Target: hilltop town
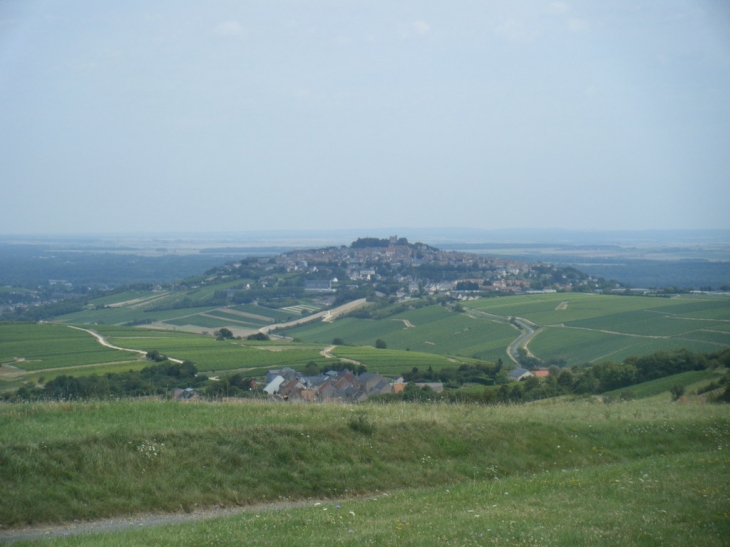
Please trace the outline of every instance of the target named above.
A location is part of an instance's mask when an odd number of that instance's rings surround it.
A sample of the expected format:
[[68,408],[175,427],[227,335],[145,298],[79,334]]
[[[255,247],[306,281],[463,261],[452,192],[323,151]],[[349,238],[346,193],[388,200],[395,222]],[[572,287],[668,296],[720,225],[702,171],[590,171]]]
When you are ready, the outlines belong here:
[[271,286],[277,282],[274,273],[296,275],[306,291],[332,292],[359,289],[367,285],[379,287],[382,294],[400,296],[458,292],[505,292],[519,293],[534,291],[592,291],[608,286],[605,280],[590,276],[573,268],[564,268],[542,263],[530,263],[450,250],[441,250],[423,243],[409,243],[407,239],[392,235],[389,239],[361,238],[349,245],[308,250],[291,251],[271,258],[250,258],[210,270],[207,282],[234,277],[251,277],[253,270],[260,269],[263,273],[258,279],[262,287]]

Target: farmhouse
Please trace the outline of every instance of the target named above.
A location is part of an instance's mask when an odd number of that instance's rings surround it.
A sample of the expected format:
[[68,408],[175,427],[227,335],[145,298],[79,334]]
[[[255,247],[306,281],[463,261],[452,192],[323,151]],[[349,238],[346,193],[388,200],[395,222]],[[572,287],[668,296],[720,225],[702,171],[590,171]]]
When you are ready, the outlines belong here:
[[509,379],[513,381],[520,381],[532,376],[535,376],[531,372],[521,367],[517,367],[508,373]]

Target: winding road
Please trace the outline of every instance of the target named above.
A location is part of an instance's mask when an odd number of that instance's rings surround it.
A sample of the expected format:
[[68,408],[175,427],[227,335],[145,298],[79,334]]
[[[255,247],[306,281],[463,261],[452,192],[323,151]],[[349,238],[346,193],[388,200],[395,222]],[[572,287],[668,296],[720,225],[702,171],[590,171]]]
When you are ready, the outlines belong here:
[[[70,328],[86,332],[94,336],[101,345],[111,349],[122,351],[133,352],[142,355],[146,357],[147,353],[146,351],[135,349],[129,348],[125,348],[111,344],[104,337],[92,330],[74,326],[70,325],[66,325]],[[183,361],[179,359],[168,357],[168,360],[176,363],[181,364]]]

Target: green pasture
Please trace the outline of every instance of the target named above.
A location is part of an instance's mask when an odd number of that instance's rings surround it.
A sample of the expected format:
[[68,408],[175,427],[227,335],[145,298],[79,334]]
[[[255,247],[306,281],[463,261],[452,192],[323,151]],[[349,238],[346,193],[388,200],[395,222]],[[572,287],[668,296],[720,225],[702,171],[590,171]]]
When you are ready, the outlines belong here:
[[401,313],[381,320],[371,320],[348,317],[329,323],[317,322],[286,330],[284,334],[303,340],[325,344],[329,343],[336,338],[340,338],[348,344],[374,346],[376,339],[383,339],[390,349],[407,350],[427,353],[448,354],[493,361],[506,358],[506,347],[520,333],[508,324],[481,317],[473,318],[465,314],[453,312],[441,306],[435,305]]
[[507,346],[520,332],[507,323],[480,317],[474,318],[462,313],[456,313],[437,306],[432,306],[399,314],[390,319],[397,321],[405,319],[415,326],[411,328],[404,328],[383,339],[394,349],[405,349],[442,354],[450,354],[494,361],[500,358],[504,359]]
[[151,320],[162,321],[181,318],[209,312],[220,308],[219,307],[201,307],[185,308],[172,310],[158,311],[147,313],[141,308],[125,308],[91,309],[59,317],[55,321],[67,323],[80,324],[100,324],[119,325],[136,320]]
[[664,393],[668,393],[675,386],[682,386],[686,388],[696,388],[707,383],[713,378],[719,377],[716,372],[707,370],[702,370],[698,371],[689,371],[627,387],[604,393],[602,395],[618,396],[623,392],[630,391],[638,398],[643,398],[652,397]]
[[694,340],[710,342],[726,346],[730,346],[730,333],[720,332],[714,329],[699,329],[682,335],[683,338]]
[[[585,294],[581,293],[558,293],[554,294],[525,295],[476,300],[463,304],[467,307],[501,316],[513,316],[522,317],[540,325],[560,324],[589,325],[593,328],[604,328],[615,325],[626,319],[632,319],[631,313],[639,313],[635,317],[639,322],[650,313],[654,315],[666,315],[681,318],[724,320],[730,316],[730,297],[725,296],[683,295],[671,298]],[[667,334],[674,333],[669,323],[660,323],[670,330]],[[562,309],[558,309],[563,302],[567,302],[567,306]]]
[[159,297],[168,295],[167,291],[154,292],[150,291],[125,291],[127,292],[117,293],[93,299],[90,305],[109,305],[129,303],[130,306],[137,303],[131,302],[137,300],[141,303],[149,302],[149,300]]
[[335,338],[341,338],[349,344],[363,345],[367,344],[374,345],[376,339],[384,337],[403,328],[403,324],[385,320],[377,321],[346,317],[330,323],[315,321],[280,332],[281,334],[314,343],[328,344]]
[[[320,353],[324,346],[281,342],[252,342],[236,340],[217,341],[213,337],[187,333],[116,326],[96,325],[92,328],[114,345],[146,352],[157,350],[171,357],[194,362],[200,371],[208,374],[230,370],[241,370],[255,376],[264,374],[267,369],[285,367],[301,368],[312,360],[321,366],[328,362]],[[91,334],[59,324],[0,324],[0,363],[7,363],[25,371],[42,373],[47,379],[60,374],[85,375],[95,373],[120,372],[150,364],[137,354],[103,347]],[[52,375],[44,371],[48,369],[56,369]],[[10,381],[16,378],[6,378]]]
[[249,323],[216,317],[211,317],[198,314],[176,319],[168,319],[163,322],[168,325],[181,326],[190,325],[213,329],[218,329],[222,327],[235,327],[244,328],[252,330],[257,330],[260,326],[253,323]]
[[626,547],[702,545],[708,547],[723,547],[730,532],[725,494],[729,485],[726,478],[707,483],[709,477],[727,477],[730,471],[727,459],[717,452],[698,452],[651,459],[643,459],[593,468],[554,471],[490,482],[482,480],[441,487],[388,491],[367,499],[315,500],[293,507],[262,506],[233,515],[155,527],[129,527],[105,533],[94,533],[83,537],[58,535],[26,543],[32,545],[104,547],[122,545],[150,545],[180,547],[206,545],[237,546],[252,543],[265,547],[296,545],[322,547],[376,545],[386,547],[454,545],[483,546],[563,547],[567,545],[589,545],[599,547]]
[[[488,407],[464,405],[290,405],[261,402],[184,404],[159,401],[21,404],[0,406],[0,479],[5,487],[0,502],[1,536],[6,537],[25,524],[63,523],[153,512],[187,512],[214,507],[251,506],[250,511],[225,519],[83,537],[42,538],[46,545],[198,545],[213,544],[314,545],[725,545],[730,528],[727,499],[730,463],[725,453],[730,439],[730,416],[725,405],[671,404],[652,399],[612,405],[590,402]],[[304,507],[271,509],[256,504],[301,501]],[[351,426],[365,423],[368,430]]]
[[239,313],[234,313],[225,308],[221,308],[208,313],[219,318],[239,322],[261,326],[269,325],[273,323],[272,318],[255,317],[251,314],[247,315],[243,315]]
[[[730,312],[730,298],[683,295],[676,298],[632,297],[571,293],[503,297],[477,300],[463,304],[474,312],[458,313],[437,305],[407,311],[379,320],[369,320],[347,317],[331,323],[314,323],[287,330],[285,334],[302,340],[326,344],[339,337],[348,344],[373,346],[379,337],[392,349],[464,356],[491,361],[506,360],[506,348],[520,333],[506,321],[510,317],[522,317],[540,325],[555,325],[542,330],[529,345],[531,352],[543,360],[565,359],[569,366],[604,359],[620,360],[628,356],[643,355],[657,350],[684,347],[693,351],[713,351],[730,346],[730,321],[724,319]],[[560,325],[582,329],[563,329]]]
[[543,360],[564,359],[567,366],[604,361],[609,360],[619,362],[628,357],[646,355],[657,351],[684,348],[696,352],[711,352],[723,348],[714,343],[680,338],[656,338],[613,334],[590,330],[555,327],[546,327],[535,336],[529,344],[530,351]]
[[384,349],[378,349],[371,347],[357,346],[353,347],[345,346],[338,346],[331,353],[337,357],[355,360],[367,366],[369,371],[392,376],[396,376],[408,371],[415,367],[423,370],[431,367],[435,370],[439,370],[445,367],[455,367],[462,363],[474,363],[472,359],[452,358],[440,355],[419,352]]
[[[129,334],[143,329],[131,329],[125,330],[117,330],[115,335],[109,335],[109,341],[116,345],[147,351],[156,350],[171,357],[194,362],[200,371],[208,373],[237,369],[242,369],[262,375],[268,368],[291,367],[301,367],[312,361],[323,363],[327,360],[318,353],[324,348],[318,345],[275,343],[256,343],[234,340],[218,341],[209,336],[184,333],[169,333],[165,331],[154,331],[154,337],[146,333],[136,339]],[[101,333],[109,332],[100,328]]]
[[280,322],[285,321],[292,315],[286,312],[253,304],[247,304],[243,305],[234,305],[229,307],[234,310],[253,314],[271,318],[272,320]]
[[[570,365],[607,359],[620,361],[627,357],[644,355],[655,351],[682,348],[700,352],[711,352],[730,346],[730,323],[722,318],[730,313],[730,301],[727,297],[685,296],[670,298],[659,298],[572,294],[562,294],[526,296],[520,316],[542,325],[563,325],[574,328],[547,327],[530,342],[529,349],[540,358],[546,360],[563,358]],[[547,311],[550,306],[558,307],[561,302],[568,302],[567,309]],[[502,304],[502,311],[516,311],[518,305],[507,309]]]
[[0,326],[0,363],[12,365],[27,371],[38,371],[51,368],[61,368],[83,365],[107,363],[116,361],[135,360],[134,354],[114,350],[101,346],[96,339],[87,333],[60,324],[42,324],[4,323]]

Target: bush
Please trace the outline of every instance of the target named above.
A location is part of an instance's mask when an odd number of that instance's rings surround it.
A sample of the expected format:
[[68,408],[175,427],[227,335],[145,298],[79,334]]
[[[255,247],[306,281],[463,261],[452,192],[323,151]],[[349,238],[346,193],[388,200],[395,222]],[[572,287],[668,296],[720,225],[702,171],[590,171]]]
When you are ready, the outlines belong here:
[[371,435],[375,432],[375,427],[372,421],[370,421],[366,415],[362,413],[359,413],[349,419],[348,423],[348,427],[352,430],[356,432]]
[[670,392],[672,396],[672,400],[675,401],[679,400],[684,394],[685,392],[685,386],[681,385],[674,385],[670,390]]

